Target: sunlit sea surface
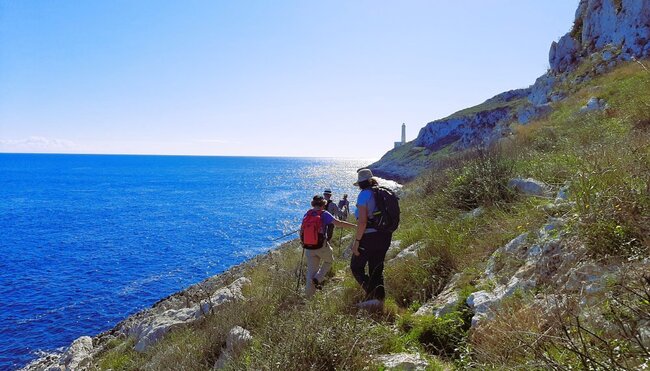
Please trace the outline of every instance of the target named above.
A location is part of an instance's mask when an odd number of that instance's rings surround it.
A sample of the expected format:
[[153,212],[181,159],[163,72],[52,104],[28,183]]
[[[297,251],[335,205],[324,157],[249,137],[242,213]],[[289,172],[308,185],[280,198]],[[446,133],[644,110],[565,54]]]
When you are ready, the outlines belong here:
[[0,154],[0,369],[14,369],[25,365],[41,351],[49,351],[66,346],[79,336],[96,334],[109,329],[125,317],[151,305],[160,299],[278,245],[273,239],[298,228],[301,216],[308,208],[312,196],[327,187],[333,188],[335,201],[348,192],[353,203],[358,193],[352,184],[356,178],[356,170],[371,161],[327,159],[158,156],[55,155]]

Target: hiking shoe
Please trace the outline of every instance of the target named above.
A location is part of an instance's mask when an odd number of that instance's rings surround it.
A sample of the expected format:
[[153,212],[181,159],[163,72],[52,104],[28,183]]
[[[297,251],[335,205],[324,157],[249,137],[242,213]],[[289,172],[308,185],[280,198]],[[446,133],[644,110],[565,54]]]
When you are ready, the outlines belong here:
[[323,286],[321,282],[320,284],[319,281],[315,278],[313,278],[312,281],[314,284],[316,288],[316,289],[321,290],[322,290]]
[[357,306],[360,309],[365,310],[369,312],[379,312],[383,311],[384,303],[383,301],[376,299],[372,299],[362,302],[358,303]]

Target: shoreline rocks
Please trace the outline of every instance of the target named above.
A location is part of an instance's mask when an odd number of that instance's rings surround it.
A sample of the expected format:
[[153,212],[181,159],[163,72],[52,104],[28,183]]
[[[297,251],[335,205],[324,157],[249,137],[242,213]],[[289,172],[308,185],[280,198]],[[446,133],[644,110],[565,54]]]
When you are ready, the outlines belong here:
[[[201,282],[161,299],[149,308],[145,309],[126,318],[109,330],[93,336],[82,336],[76,340],[62,352],[49,352],[26,365],[20,369],[25,371],[58,370],[84,370],[86,364],[90,362],[94,356],[103,351],[109,340],[131,336],[136,338],[135,351],[143,351],[150,345],[155,344],[165,334],[177,326],[195,321],[211,311],[216,310],[220,306],[235,300],[243,300],[241,288],[251,281],[243,275],[244,270],[274,256],[279,250],[295,248],[299,245],[299,239],[294,239],[283,244],[265,254],[257,255],[214,276],[208,278]],[[75,362],[76,366],[68,367]]]
[[186,308],[174,309],[170,309],[160,314],[153,315],[128,328],[121,329],[122,333],[136,341],[134,348],[137,352],[143,352],[150,346],[158,342],[167,332],[180,325],[184,325],[196,321],[220,306],[235,301],[243,300],[244,298],[241,292],[242,287],[250,283],[249,278],[241,277],[226,287],[220,289],[207,299],[193,306]]

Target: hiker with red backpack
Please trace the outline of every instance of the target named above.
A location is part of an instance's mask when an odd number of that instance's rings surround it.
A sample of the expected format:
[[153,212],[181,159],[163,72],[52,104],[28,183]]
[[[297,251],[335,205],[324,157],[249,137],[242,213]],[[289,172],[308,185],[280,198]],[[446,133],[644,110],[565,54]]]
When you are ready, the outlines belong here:
[[[355,237],[351,249],[353,254],[351,258],[350,268],[355,279],[362,287],[366,294],[366,299],[358,306],[368,309],[381,309],[385,298],[384,279],[383,273],[385,257],[391,243],[392,233],[396,230],[399,223],[400,212],[399,207],[399,199],[395,193],[387,188],[379,186],[370,169],[359,169],[358,174],[358,180],[354,185],[358,186],[361,190],[357,199],[357,207],[355,214],[358,222]],[[366,274],[366,266],[368,266],[368,271]]]
[[333,224],[339,227],[344,227],[352,229],[358,228],[355,224],[349,223],[344,221],[340,221],[327,211],[323,210],[327,203],[323,196],[317,195],[312,198],[311,204],[312,208],[304,215],[300,231],[300,236],[303,248],[303,252],[306,256],[307,260],[307,268],[305,294],[308,299],[313,296],[317,288],[321,290],[323,279],[330,269],[333,261],[333,252],[331,247],[327,241],[327,226]]

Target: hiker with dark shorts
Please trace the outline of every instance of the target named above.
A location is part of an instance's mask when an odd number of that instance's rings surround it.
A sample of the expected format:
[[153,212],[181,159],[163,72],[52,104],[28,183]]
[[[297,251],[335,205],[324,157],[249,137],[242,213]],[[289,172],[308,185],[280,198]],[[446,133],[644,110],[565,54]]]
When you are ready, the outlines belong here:
[[[364,302],[360,303],[359,307],[369,309],[382,309],[385,297],[384,278],[383,274],[385,257],[391,243],[392,233],[399,222],[399,208],[397,207],[396,221],[393,226],[385,228],[377,221],[380,208],[377,201],[378,184],[370,169],[360,169],[358,173],[358,181],[354,184],[362,190],[357,199],[355,214],[357,218],[357,229],[351,249],[353,254],[351,258],[350,268],[354,277],[364,290],[366,294]],[[397,198],[392,193],[388,192],[394,199],[394,203],[397,203]],[[366,266],[369,268],[366,274]]]
[[[331,199],[332,193],[331,189],[325,189],[323,193],[324,198],[326,202],[325,210],[338,219],[340,216],[340,211],[336,203]],[[332,239],[334,232],[335,224],[330,224],[327,228],[327,232],[326,234],[328,243]]]
[[313,197],[311,204],[312,208],[304,216],[300,231],[300,236],[307,262],[307,266],[305,294],[308,299],[313,296],[317,288],[321,290],[323,280],[330,269],[333,261],[333,252],[331,246],[327,243],[325,234],[327,226],[332,225],[354,229],[358,226],[354,224],[337,220],[333,215],[323,209],[327,203],[325,199],[320,194]]

